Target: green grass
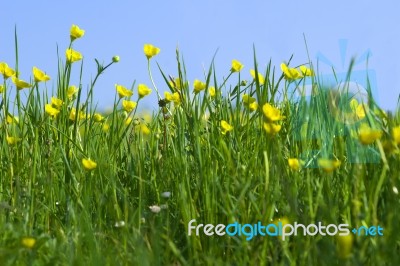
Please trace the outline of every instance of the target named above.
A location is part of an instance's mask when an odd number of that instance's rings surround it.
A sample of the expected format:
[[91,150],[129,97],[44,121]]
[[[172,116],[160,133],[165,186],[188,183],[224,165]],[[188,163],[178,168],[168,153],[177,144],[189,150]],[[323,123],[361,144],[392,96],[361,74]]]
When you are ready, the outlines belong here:
[[[365,117],[357,117],[347,103],[353,96],[343,92],[338,101],[312,77],[315,89],[311,99],[294,99],[291,90],[294,83],[303,88],[305,79],[290,81],[269,62],[267,69],[260,69],[254,54],[254,69],[265,77],[265,84],[259,79],[245,81],[239,72],[221,73],[228,78],[221,79],[212,62],[204,76],[205,90],[193,94],[193,82],[187,82],[185,63],[177,51],[177,69],[172,72],[180,79],[179,84],[170,83],[169,73],[159,68],[171,93],[177,92],[181,100],[179,106],[162,100],[149,119],[143,119],[135,109],[128,114],[120,107],[123,99],[116,96],[112,113],[103,114],[104,120],[96,122],[95,82],[111,63],[105,67],[98,63],[98,73],[86,93],[82,88],[70,99],[67,94],[72,68],[82,68],[79,62],[71,63],[60,57],[57,77],[51,77],[56,84],[53,94],[48,95],[42,82],[34,83],[32,88],[17,90],[11,79],[4,79],[0,105],[0,215],[0,265],[288,265],[396,265],[400,263],[400,243],[397,233],[400,229],[399,204],[399,151],[391,130],[400,124],[399,112],[384,114],[370,94]],[[332,236],[291,236],[285,241],[269,236],[257,236],[247,242],[244,236],[188,236],[188,222],[196,218],[196,224],[263,223],[268,224],[279,220],[307,225],[313,223],[335,224],[346,223],[352,227],[379,225],[384,228],[384,236],[355,236],[351,242]],[[282,126],[278,134],[268,134],[262,127],[267,120],[262,107],[267,103],[278,108],[284,118],[276,122]],[[357,136],[363,122],[382,131],[382,137],[368,145],[362,145]],[[62,100],[58,115],[51,117],[45,110],[45,104],[50,103],[51,95]],[[320,158],[340,160],[340,167],[329,173],[317,165]],[[253,113],[244,104],[242,98],[245,93],[257,99],[258,107]],[[299,158],[305,163],[299,171],[291,170],[287,158]],[[98,166],[86,171],[81,161],[90,157]],[[222,135],[221,120],[227,121],[234,129]],[[151,79],[155,61],[151,57],[148,67]],[[10,145],[7,136],[19,137],[20,141]],[[22,242],[27,238],[36,239],[32,247]],[[153,212],[148,206],[161,206],[159,213]],[[211,85],[217,90],[214,98],[209,95]],[[78,110],[74,120],[70,118],[72,108]],[[7,121],[9,115],[18,116],[18,121]],[[133,118],[132,123],[125,124],[127,115]],[[140,101],[135,90],[132,100]],[[170,197],[164,197],[163,192],[171,192]]]

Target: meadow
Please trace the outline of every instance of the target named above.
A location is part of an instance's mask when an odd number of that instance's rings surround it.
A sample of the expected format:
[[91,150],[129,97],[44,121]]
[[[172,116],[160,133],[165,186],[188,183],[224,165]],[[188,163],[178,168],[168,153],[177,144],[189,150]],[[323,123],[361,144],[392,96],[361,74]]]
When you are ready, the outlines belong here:
[[[290,66],[290,60],[276,67],[270,62],[266,68],[259,67],[254,50],[254,66],[244,66],[237,60],[233,60],[226,73],[216,73],[214,62],[210,63],[203,77],[192,81],[187,80],[184,58],[176,50],[176,69],[166,72],[155,60],[161,49],[146,43],[143,50],[152,84],[116,84],[113,110],[106,113],[98,111],[96,100],[96,81],[120,60],[115,55],[106,66],[96,60],[97,72],[91,84],[70,84],[72,68],[83,70],[79,42],[84,41],[84,30],[73,24],[70,33],[71,41],[60,58],[56,77],[49,77],[44,70],[33,67],[30,81],[19,79],[17,40],[15,68],[8,62],[0,62],[2,81],[0,88],[0,265],[400,265],[400,259],[400,222],[398,189],[400,185],[400,111],[391,112],[380,109],[367,85],[365,98],[348,91],[345,85],[335,91],[318,81],[318,72],[311,62],[300,66]],[[245,235],[228,236],[188,234],[188,223],[194,218],[197,224],[263,223],[280,225],[293,224],[348,224],[350,229],[362,227],[379,226],[383,228],[383,235],[348,234],[344,235],[296,235],[283,240],[278,236],[255,236],[249,241]],[[157,94],[158,104],[149,116],[138,110],[142,98]],[[159,71],[164,78],[164,84],[154,84],[153,71]],[[56,85],[51,94],[43,85],[51,79]],[[350,64],[347,81],[351,80],[352,64]],[[311,93],[306,96],[304,92],[307,87]]]

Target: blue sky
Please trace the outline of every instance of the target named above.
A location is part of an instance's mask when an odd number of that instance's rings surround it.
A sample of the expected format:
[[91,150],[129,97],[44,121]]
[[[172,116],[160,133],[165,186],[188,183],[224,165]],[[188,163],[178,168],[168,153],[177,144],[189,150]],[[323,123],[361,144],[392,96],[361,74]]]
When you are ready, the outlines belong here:
[[[279,64],[294,54],[293,65],[308,63],[303,33],[306,37],[311,59],[315,64],[319,53],[332,63],[338,73],[345,72],[352,56],[360,57],[369,51],[370,55],[368,67],[376,76],[375,93],[384,109],[395,109],[400,91],[400,36],[395,25],[400,25],[400,2],[392,1],[259,1],[252,0],[244,1],[212,0],[194,1],[76,1],[17,1],[3,2],[0,23],[0,60],[14,67],[14,28],[16,24],[18,33],[20,78],[30,80],[32,66],[37,66],[55,78],[57,69],[57,45],[62,57],[69,42],[69,29],[72,24],[77,24],[86,31],[84,38],[77,40],[73,47],[84,54],[84,72],[83,83],[84,89],[96,73],[94,57],[107,64],[113,55],[119,55],[122,61],[112,66],[100,79],[95,89],[96,100],[103,109],[112,105],[115,92],[114,83],[130,86],[133,81],[150,85],[143,48],[143,43],[151,43],[161,48],[161,53],[154,58],[166,73],[176,76],[175,50],[177,46],[185,58],[189,80],[203,79],[203,69],[208,67],[214,54],[218,48],[216,60],[217,74],[220,79],[228,75],[232,59],[237,59],[245,65],[241,78],[250,79],[249,71],[253,66],[253,43],[256,49],[259,66],[263,71],[271,58],[280,75]],[[153,70],[156,82],[161,93],[167,89],[154,63]],[[142,103],[149,109],[156,108],[155,92],[152,96]],[[331,74],[329,66],[320,61],[321,74]],[[361,61],[354,70],[366,70],[366,61]],[[56,83],[54,79],[46,85],[50,91]],[[73,73],[78,77],[78,65]],[[343,47],[339,46],[340,39]]]

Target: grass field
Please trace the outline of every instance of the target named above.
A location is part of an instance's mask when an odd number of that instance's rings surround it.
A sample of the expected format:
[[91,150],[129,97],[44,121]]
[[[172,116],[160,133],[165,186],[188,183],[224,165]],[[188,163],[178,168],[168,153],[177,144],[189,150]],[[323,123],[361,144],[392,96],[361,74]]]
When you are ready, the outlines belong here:
[[[154,60],[160,49],[151,45],[143,46],[151,81],[153,71],[161,71],[166,82],[162,84],[119,84],[115,86],[115,102],[112,112],[102,113],[96,109],[96,80],[120,59],[114,56],[108,65],[98,63],[98,72],[91,84],[70,84],[72,68],[82,69],[80,63],[82,56],[77,50],[84,32],[74,25],[70,31],[71,41],[64,56],[60,57],[57,77],[48,77],[42,70],[34,68],[30,82],[18,79],[18,52],[14,69],[5,63],[0,63],[0,72],[3,76],[0,97],[0,265],[363,265],[400,265],[400,221],[398,188],[400,184],[400,111],[386,112],[376,104],[368,87],[366,101],[346,90],[334,91],[321,85],[311,63],[293,68],[288,63],[277,67],[271,64],[260,69],[254,52],[254,66],[244,68],[239,61],[233,60],[228,73],[216,73],[213,61],[202,78],[194,81],[187,81],[184,61],[177,50],[177,68],[166,73]],[[188,223],[195,218],[195,224],[253,224],[259,221],[265,224],[347,224],[352,228],[379,226],[383,228],[383,236],[350,233],[346,236],[300,235],[282,239],[278,236],[255,236],[247,242],[246,236],[212,236],[188,234]],[[142,99],[156,93],[160,103],[150,116],[138,111]],[[44,89],[44,85],[50,78],[56,85],[51,94]],[[312,84],[311,94],[306,97],[300,93],[307,85]],[[352,68],[350,64],[348,76],[350,81]],[[249,72],[254,78],[245,80]]]

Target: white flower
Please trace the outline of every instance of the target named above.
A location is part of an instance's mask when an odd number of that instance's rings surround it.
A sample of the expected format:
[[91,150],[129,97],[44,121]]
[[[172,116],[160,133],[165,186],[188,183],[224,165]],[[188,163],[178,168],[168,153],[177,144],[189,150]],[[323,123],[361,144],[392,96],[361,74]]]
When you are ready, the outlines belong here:
[[154,206],[149,206],[149,207],[151,211],[151,212],[155,213],[159,213],[161,211],[161,207],[160,207],[156,205],[152,205]]

